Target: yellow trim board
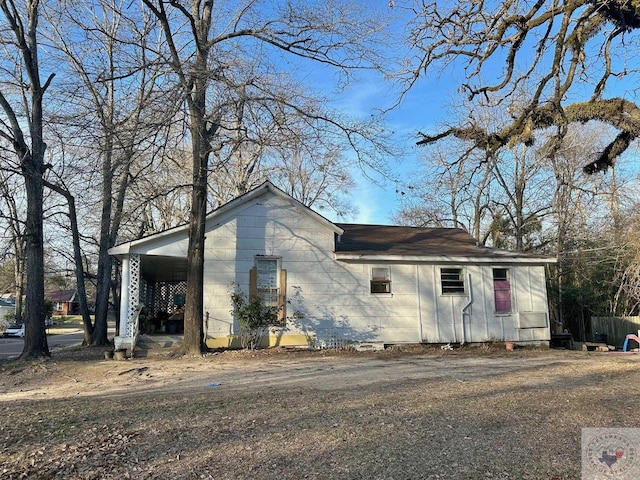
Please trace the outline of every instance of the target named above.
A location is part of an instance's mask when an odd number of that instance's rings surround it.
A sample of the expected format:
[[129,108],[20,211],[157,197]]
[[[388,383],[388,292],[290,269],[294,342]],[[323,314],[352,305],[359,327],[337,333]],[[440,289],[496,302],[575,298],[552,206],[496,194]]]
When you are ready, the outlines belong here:
[[[315,342],[315,335],[295,334],[284,334],[280,335],[274,334],[269,334],[269,336],[264,338],[261,347],[265,348],[287,346],[312,346]],[[207,338],[206,343],[209,348],[226,348],[237,349],[241,348],[240,337],[238,336],[229,336],[225,337],[211,337]]]

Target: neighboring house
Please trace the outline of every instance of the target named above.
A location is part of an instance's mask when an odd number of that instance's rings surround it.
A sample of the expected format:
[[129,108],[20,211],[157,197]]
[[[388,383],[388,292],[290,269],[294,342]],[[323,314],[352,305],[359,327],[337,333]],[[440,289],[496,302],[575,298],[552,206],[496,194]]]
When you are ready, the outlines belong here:
[[[483,342],[488,341],[549,342],[550,334],[544,265],[555,261],[549,258],[502,251],[480,246],[463,229],[421,228],[333,223],[267,182],[208,214],[206,226],[204,288],[205,331],[207,344],[212,347],[227,346],[239,330],[231,312],[230,294],[235,284],[247,292],[261,292],[265,300],[281,307],[281,324],[271,329],[269,345],[337,346],[350,342],[386,344]],[[132,320],[140,303],[146,306],[148,316],[167,318],[179,310],[184,300],[188,239],[187,226],[182,226],[111,248],[110,253],[122,260],[121,332],[127,332],[116,340],[124,348],[132,331]]]
[[79,302],[77,298],[77,292],[73,288],[68,290],[49,290],[45,292],[45,298],[53,303],[53,310],[52,315],[59,316],[76,315],[79,311]]
[[0,298],[0,325],[7,314],[14,315],[15,313],[15,303],[14,299],[8,298]]

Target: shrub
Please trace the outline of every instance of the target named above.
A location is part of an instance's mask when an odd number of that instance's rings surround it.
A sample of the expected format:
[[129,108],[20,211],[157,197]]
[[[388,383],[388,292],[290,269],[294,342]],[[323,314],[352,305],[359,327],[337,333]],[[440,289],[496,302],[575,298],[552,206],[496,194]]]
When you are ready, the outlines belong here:
[[233,308],[232,312],[239,325],[240,333],[240,340],[242,348],[255,349],[259,346],[269,327],[275,325],[278,319],[278,308],[265,305],[263,299],[258,295],[248,300],[246,295],[238,285],[231,294],[231,301]]

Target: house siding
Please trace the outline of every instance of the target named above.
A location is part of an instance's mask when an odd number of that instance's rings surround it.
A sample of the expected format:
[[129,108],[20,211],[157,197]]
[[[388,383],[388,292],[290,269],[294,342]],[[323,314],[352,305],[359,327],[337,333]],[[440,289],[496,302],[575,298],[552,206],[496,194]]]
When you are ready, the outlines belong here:
[[391,265],[392,294],[371,295],[369,286],[372,264],[338,262],[333,258],[334,231],[320,223],[291,202],[269,193],[245,205],[243,209],[226,218],[218,218],[206,236],[204,310],[209,313],[208,336],[216,338],[228,337],[238,330],[233,321],[229,296],[234,284],[248,292],[249,272],[254,265],[256,254],[281,257],[281,267],[287,271],[286,295],[288,320],[286,330],[280,333],[299,338],[314,338],[317,344],[330,344],[348,341],[375,342],[420,342],[415,291],[416,278],[414,265]]
[[[543,266],[497,264],[498,265],[455,265],[465,271],[465,295],[442,295],[440,288],[440,269],[444,265],[420,265],[419,270],[421,288],[419,294],[421,306],[420,310],[424,343],[432,343],[505,341],[548,341],[550,337],[545,280]],[[511,313],[495,313],[493,278],[493,269],[497,268],[509,268],[511,276],[511,287],[512,309]],[[546,325],[542,328],[519,328],[519,315],[526,312],[544,315]],[[431,279],[430,289],[426,284]]]
[[[303,211],[299,206],[269,192],[227,216],[217,217],[209,229],[206,239],[204,309],[209,315],[207,337],[223,341],[238,331],[231,314],[230,293],[235,284],[248,293],[249,275],[257,254],[281,257],[281,267],[287,271],[286,299],[287,325],[285,329],[275,329],[275,339],[291,338],[320,345],[332,345],[347,342],[418,343],[481,342],[495,340],[535,341],[549,339],[549,329],[518,329],[518,315],[520,311],[547,313],[543,266],[498,265],[510,269],[513,313],[496,315],[493,294],[492,265],[441,265],[406,263],[339,261],[334,258],[334,231]],[[466,288],[464,295],[445,295],[441,293],[440,270],[442,266],[463,268]],[[370,294],[371,267],[389,266],[391,278],[391,294]]]

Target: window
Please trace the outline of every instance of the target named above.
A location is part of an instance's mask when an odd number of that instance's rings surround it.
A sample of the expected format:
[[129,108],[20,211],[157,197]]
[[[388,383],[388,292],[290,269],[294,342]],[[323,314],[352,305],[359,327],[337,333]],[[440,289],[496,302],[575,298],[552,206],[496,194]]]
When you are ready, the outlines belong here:
[[278,308],[278,320],[283,325],[285,324],[286,314],[285,308],[286,304],[286,270],[281,269],[280,257],[255,256],[255,266],[251,269],[250,274],[249,297],[253,298],[256,296],[260,296],[265,306]]
[[278,258],[256,258],[256,283],[257,293],[262,299],[265,305],[271,307],[278,307],[279,288],[278,263]]
[[509,277],[509,269],[495,268],[493,270],[494,293],[495,303],[495,309],[496,313],[510,313],[512,309],[511,302],[511,293]]
[[390,267],[374,267],[371,271],[370,292],[373,294],[378,294],[383,293],[390,294],[391,292]]
[[454,295],[465,294],[465,287],[463,274],[463,270],[459,268],[441,268],[441,282],[442,294],[446,295],[449,294]]

